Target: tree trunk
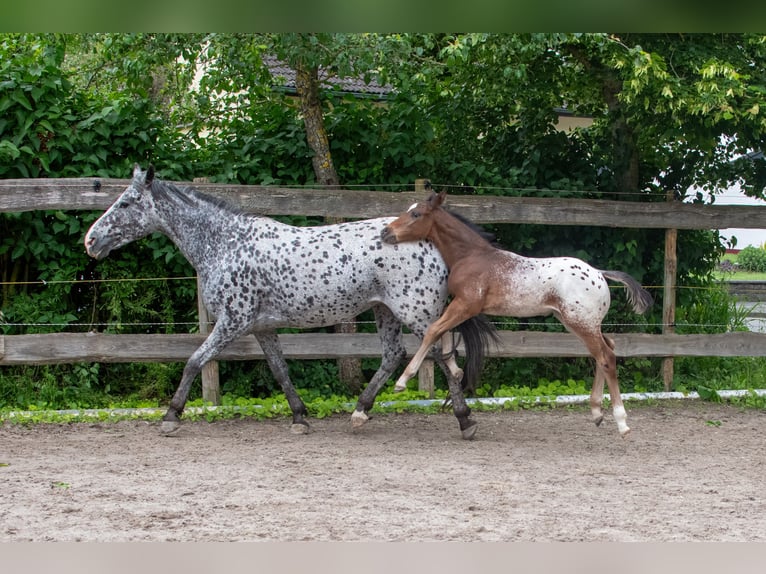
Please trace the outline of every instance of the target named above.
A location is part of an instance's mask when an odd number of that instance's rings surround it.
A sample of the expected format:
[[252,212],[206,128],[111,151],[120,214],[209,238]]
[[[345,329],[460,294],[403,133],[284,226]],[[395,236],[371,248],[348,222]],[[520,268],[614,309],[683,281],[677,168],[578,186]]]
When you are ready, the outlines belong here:
[[618,97],[622,87],[621,81],[615,77],[607,77],[604,82],[602,91],[612,120],[611,133],[612,137],[613,163],[616,191],[624,193],[635,193],[639,191],[639,155],[636,143],[636,136],[634,131],[627,121]]
[[[299,97],[308,143],[313,153],[312,162],[316,179],[320,185],[338,187],[339,179],[332,160],[329,143],[323,120],[323,112],[319,94],[318,68],[314,67],[307,67],[299,63],[296,67],[296,89]],[[360,359],[338,359],[339,374],[340,379],[348,388],[351,393],[355,395],[359,393],[364,382]],[[356,325],[352,322],[335,325],[335,331],[339,333],[356,333]],[[328,218],[328,223],[336,223],[342,220]]]
[[639,171],[639,154],[637,144],[636,134],[633,128],[628,122],[619,99],[619,95],[622,90],[622,81],[614,71],[595,58],[590,56],[586,51],[574,46],[569,46],[568,50],[571,55],[590,72],[596,74],[601,80],[601,91],[609,112],[611,124],[612,167],[614,175],[613,179],[615,191],[626,193],[634,193],[639,191],[640,176]]

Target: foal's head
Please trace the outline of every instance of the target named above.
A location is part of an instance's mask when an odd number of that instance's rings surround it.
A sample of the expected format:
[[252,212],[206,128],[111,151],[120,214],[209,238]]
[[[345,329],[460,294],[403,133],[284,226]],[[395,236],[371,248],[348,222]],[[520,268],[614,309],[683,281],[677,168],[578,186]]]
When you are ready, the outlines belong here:
[[433,217],[433,212],[441,206],[447,193],[443,191],[439,193],[433,192],[426,201],[414,204],[405,212],[383,229],[381,233],[382,242],[393,244],[401,242],[419,240],[428,237],[434,222]]

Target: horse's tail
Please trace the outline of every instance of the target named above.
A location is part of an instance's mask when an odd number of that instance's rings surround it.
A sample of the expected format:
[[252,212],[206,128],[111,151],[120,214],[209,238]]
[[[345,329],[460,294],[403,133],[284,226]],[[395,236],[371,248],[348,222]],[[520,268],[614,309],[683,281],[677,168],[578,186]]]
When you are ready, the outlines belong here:
[[498,343],[500,339],[494,326],[485,315],[479,314],[468,319],[455,328],[463,339],[465,350],[465,362],[463,368],[464,373],[461,386],[464,391],[470,393],[476,390],[483,366],[484,358],[491,342]]
[[626,286],[628,299],[636,313],[643,314],[650,308],[653,303],[653,299],[650,293],[640,285],[641,284],[628,274],[620,271],[606,270],[608,271],[600,270],[601,274],[606,278],[619,282]]

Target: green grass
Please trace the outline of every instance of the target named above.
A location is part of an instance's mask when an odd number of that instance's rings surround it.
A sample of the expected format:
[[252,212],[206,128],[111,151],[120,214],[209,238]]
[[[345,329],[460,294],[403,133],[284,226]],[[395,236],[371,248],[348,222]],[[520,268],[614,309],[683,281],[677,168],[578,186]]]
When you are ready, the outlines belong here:
[[[678,358],[674,390],[682,392],[698,391],[702,399],[717,402],[721,400],[716,391],[721,389],[748,390],[766,387],[766,359],[758,357],[730,357],[726,358]],[[82,408],[63,412],[32,406],[27,409],[0,408],[0,423],[35,424],[41,423],[114,422],[121,420],[159,421],[166,411],[161,405],[144,401],[121,401],[103,409],[92,411]],[[272,397],[263,399],[224,395],[221,407],[213,407],[199,399],[190,401],[184,414],[184,420],[206,420],[210,422],[223,419],[242,418],[266,419],[275,417],[286,418],[290,417],[290,409],[283,394],[279,393]],[[540,380],[538,387],[503,386],[491,393],[478,393],[479,396],[512,397],[516,399],[500,405],[474,404],[471,409],[482,411],[552,408],[550,401],[558,395],[587,395],[591,388],[587,381],[569,379],[565,381]],[[433,413],[440,412],[447,391],[436,389],[436,403],[428,405],[413,405],[406,402],[428,398],[427,393],[415,389],[417,381],[410,381],[412,386],[400,394],[386,388],[377,399],[372,413],[391,413],[412,412]],[[335,396],[321,397],[317,392],[305,391],[301,394],[311,418],[323,418],[331,415],[351,413],[356,397]],[[662,382],[656,377],[633,381],[623,372],[623,392],[650,392],[662,390]],[[730,403],[745,407],[766,409],[766,398],[752,393],[743,397],[730,399]]]

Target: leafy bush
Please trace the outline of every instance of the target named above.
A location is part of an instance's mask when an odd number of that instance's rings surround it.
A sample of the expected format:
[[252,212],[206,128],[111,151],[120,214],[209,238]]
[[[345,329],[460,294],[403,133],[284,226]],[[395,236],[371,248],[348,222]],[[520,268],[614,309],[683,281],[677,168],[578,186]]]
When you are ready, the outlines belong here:
[[[234,99],[223,114],[202,98],[196,101],[185,121],[178,121],[174,109],[151,95],[160,52],[141,48],[141,34],[108,39],[107,53],[126,49],[123,60],[102,62],[116,80],[97,89],[89,74],[67,71],[64,35],[3,35],[0,44],[0,177],[128,177],[133,161],[156,163],[162,178],[187,181],[202,175],[216,182],[294,185],[314,182],[302,121],[295,105],[265,89],[257,93],[260,78],[248,76],[237,90],[226,90]],[[436,97],[430,104],[422,89],[400,90],[383,106],[335,94],[325,116],[335,162],[344,184],[410,184],[416,177],[427,176],[438,182],[465,185],[464,193],[513,193],[512,186],[540,196],[611,190],[598,163],[597,130],[569,137],[550,131],[548,114],[509,125],[509,109],[478,99],[474,110],[434,83]],[[136,279],[193,276],[193,270],[166,237],[156,235],[130,245],[97,265],[85,255],[81,238],[98,213],[58,211],[0,214],[0,304],[7,323],[38,323],[42,326],[0,324],[0,331],[8,334],[87,329],[98,323],[110,323],[112,332],[185,332],[196,319],[195,281],[141,281]],[[92,367],[73,365],[4,368],[0,373],[0,405],[47,404],[56,406],[98,404],[112,395],[166,400],[179,378],[182,365],[108,364]],[[506,224],[494,227],[503,246],[529,256],[575,255],[601,268],[622,269],[648,285],[661,285],[663,230],[637,230]],[[504,386],[534,387],[540,381],[589,381],[594,367],[588,358],[489,360],[478,395],[491,396]],[[710,231],[679,232],[678,284],[708,288],[720,244]],[[264,363],[222,362],[221,377],[224,392],[237,396],[266,396],[280,391]],[[689,288],[678,293],[679,317],[695,329],[699,323],[725,324],[729,305],[722,294]],[[298,389],[327,396],[339,393],[334,361],[291,362],[291,374]],[[656,301],[649,317],[642,319],[629,310],[622,289],[616,291],[605,330],[657,330],[662,307],[661,290],[653,290]],[[555,318],[530,318],[526,329],[563,330]],[[628,371],[644,386],[655,364]],[[94,285],[66,283],[74,279],[119,279]],[[250,103],[238,108],[240,88],[250,94]],[[257,74],[249,59],[239,67],[246,74]],[[232,49],[227,58],[246,58],[248,51]],[[182,39],[167,37],[167,47],[181,46]],[[438,369],[435,380],[441,389],[447,388]],[[528,106],[530,110],[553,109],[547,104]],[[502,94],[497,103],[516,101]],[[309,219],[295,217],[288,220],[302,224]],[[197,383],[190,397],[200,395]],[[464,95],[484,92],[465,89]]]
[[751,272],[766,272],[766,250],[759,247],[755,247],[751,245],[746,247],[739,252],[737,262],[738,260],[739,267]]

